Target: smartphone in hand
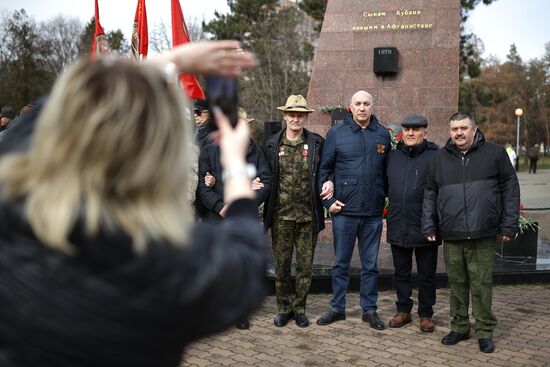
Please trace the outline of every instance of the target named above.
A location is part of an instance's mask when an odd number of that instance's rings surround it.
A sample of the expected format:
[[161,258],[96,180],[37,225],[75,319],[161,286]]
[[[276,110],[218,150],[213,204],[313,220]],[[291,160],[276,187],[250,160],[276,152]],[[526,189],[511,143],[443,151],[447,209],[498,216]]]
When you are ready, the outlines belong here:
[[[212,108],[217,105],[229,119],[232,126],[235,127],[238,121],[238,95],[237,91],[238,87],[238,83],[237,79],[224,77],[212,76],[208,76],[206,79],[206,92],[209,103],[211,114],[213,117]],[[217,130],[217,125],[214,118],[212,118],[210,123],[214,124],[213,128]]]

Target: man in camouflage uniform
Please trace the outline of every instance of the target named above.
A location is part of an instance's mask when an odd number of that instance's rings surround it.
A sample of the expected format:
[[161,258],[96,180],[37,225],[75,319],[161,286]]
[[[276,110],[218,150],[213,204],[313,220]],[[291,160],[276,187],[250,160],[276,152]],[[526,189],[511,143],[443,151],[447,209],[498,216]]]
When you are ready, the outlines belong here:
[[[311,282],[313,257],[318,233],[324,228],[324,213],[316,182],[318,163],[324,141],[322,137],[304,128],[308,115],[314,110],[308,109],[305,98],[300,95],[291,95],[284,106],[278,107],[283,113],[283,118],[286,124],[284,129],[270,137],[266,144],[266,154],[272,170],[272,184],[269,198],[265,205],[264,218],[266,229],[271,228],[273,250],[275,261],[275,282],[278,313],[273,323],[279,327],[285,326],[291,317],[299,327],[307,327],[309,322],[305,314],[306,301]],[[296,271],[295,296],[291,291],[291,263],[294,248],[296,248]]]

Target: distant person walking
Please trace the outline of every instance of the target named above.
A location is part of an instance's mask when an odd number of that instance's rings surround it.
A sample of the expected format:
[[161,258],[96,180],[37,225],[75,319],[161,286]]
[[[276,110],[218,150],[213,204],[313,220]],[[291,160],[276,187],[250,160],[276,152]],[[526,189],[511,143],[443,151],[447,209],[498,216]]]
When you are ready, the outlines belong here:
[[533,172],[533,174],[536,174],[537,162],[539,158],[540,154],[539,144],[535,144],[534,146],[529,149],[528,154],[530,162],[529,167],[529,173]]

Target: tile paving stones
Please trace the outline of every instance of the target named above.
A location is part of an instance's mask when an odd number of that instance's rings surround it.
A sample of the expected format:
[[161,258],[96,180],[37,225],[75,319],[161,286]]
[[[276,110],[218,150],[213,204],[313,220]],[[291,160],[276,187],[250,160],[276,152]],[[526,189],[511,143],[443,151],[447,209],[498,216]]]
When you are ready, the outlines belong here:
[[[373,330],[361,320],[361,311],[357,292],[347,295],[348,304],[347,319],[328,326],[320,327],[314,321],[327,310],[330,294],[316,294],[309,297],[307,313],[312,325],[304,330],[292,323],[283,328],[278,328],[273,325],[275,297],[267,297],[263,305],[251,318],[251,330],[243,331],[233,328],[194,343],[187,347],[183,366],[193,367],[204,366],[283,366],[287,367],[350,366],[539,366],[550,365],[550,284],[495,287],[493,308],[499,321],[494,336],[496,351],[492,354],[484,354],[478,351],[477,340],[473,338],[453,346],[445,346],[440,343],[441,338],[448,333],[450,320],[447,289],[438,289],[435,311],[436,330],[432,333],[422,333],[418,328],[418,318],[414,314],[413,322],[400,329]],[[394,294],[391,290],[379,293],[379,314],[386,323],[394,314]],[[474,321],[471,316],[472,330]]]

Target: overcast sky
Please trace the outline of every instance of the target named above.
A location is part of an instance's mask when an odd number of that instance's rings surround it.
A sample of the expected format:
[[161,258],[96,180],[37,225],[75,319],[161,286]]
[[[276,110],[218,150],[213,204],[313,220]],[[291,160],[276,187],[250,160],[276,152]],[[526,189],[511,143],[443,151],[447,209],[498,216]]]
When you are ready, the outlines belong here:
[[483,41],[485,48],[484,58],[491,54],[496,56],[503,62],[506,58],[511,44],[515,43],[519,53],[524,61],[541,56],[545,53],[545,44],[550,42],[550,24],[549,20],[550,0],[497,0],[488,6],[481,4],[473,11],[467,25],[468,29],[475,33]]
[[[484,56],[493,55],[504,61],[512,43],[515,43],[520,55],[525,61],[543,55],[545,43],[550,42],[550,23],[548,19],[550,12],[550,0],[496,0],[493,4],[486,6],[482,4],[477,7],[470,17],[467,27],[481,38],[485,47],[485,52]],[[6,9],[10,11],[17,9],[24,9],[37,20],[46,20],[60,14],[79,17],[83,23],[88,21],[94,14],[94,0],[0,0],[0,9]],[[128,40],[131,31],[137,0],[99,0],[100,14],[100,19],[104,29],[108,31],[120,28],[125,33]],[[192,17],[200,20],[205,19],[211,19],[215,9],[225,14],[228,10],[226,0],[179,0],[184,14],[188,20]],[[162,20],[170,26],[170,0],[148,0],[147,7],[149,30],[153,29]]]
[[[0,0],[0,9],[16,10],[23,9],[37,20],[46,20],[59,14],[78,17],[84,23],[89,21],[94,15],[94,0]],[[106,32],[120,28],[125,34],[126,38],[130,39],[137,2],[137,0],[99,0],[100,22]],[[215,9],[226,14],[229,10],[226,0],[179,0],[186,21],[193,17],[200,20],[213,18]],[[167,26],[171,27],[171,0],[146,0],[149,32],[162,20]]]

